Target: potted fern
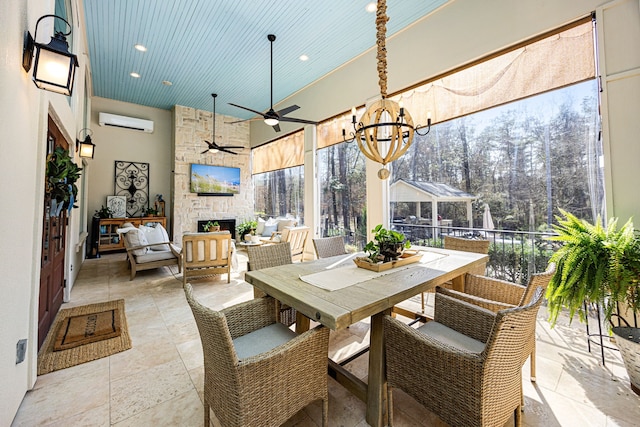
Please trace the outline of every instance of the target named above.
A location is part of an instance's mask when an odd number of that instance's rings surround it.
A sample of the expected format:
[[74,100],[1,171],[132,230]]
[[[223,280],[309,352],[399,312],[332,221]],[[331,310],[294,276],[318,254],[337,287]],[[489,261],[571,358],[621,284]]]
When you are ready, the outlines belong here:
[[[585,302],[602,304],[604,311],[605,320],[616,337],[616,342],[621,352],[634,391],[640,395],[640,330],[636,328],[613,327],[611,321],[619,304],[626,306],[633,312],[640,311],[640,239],[635,232],[633,224],[630,219],[620,229],[616,218],[609,220],[606,227],[602,226],[599,220],[594,224],[584,221],[561,209],[562,216],[556,216],[558,224],[553,226],[557,234],[549,239],[563,243],[562,247],[552,255],[550,262],[556,262],[557,271],[550,281],[547,291],[548,307],[551,324],[554,325],[562,308],[568,308],[570,320],[577,313],[581,321],[586,322]],[[632,353],[630,358],[627,349]]]
[[368,242],[364,249],[369,259],[375,263],[380,261],[387,262],[398,259],[405,248],[409,248],[411,245],[403,233],[392,230],[385,229],[380,223],[372,231],[374,234],[374,240]]

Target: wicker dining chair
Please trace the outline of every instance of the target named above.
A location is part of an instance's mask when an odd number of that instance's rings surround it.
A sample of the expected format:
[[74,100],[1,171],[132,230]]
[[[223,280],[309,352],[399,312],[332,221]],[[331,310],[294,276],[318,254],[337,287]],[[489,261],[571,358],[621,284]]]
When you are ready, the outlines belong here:
[[387,315],[383,320],[388,388],[388,403],[389,425],[393,426],[393,388],[400,388],[451,426],[503,426],[513,413],[516,427],[521,425],[521,394],[522,384],[521,367],[525,344],[534,333],[536,317],[543,295],[542,289],[537,289],[530,304],[525,306],[506,309],[496,313],[458,299],[436,292],[435,297],[435,319],[416,329]]
[[[252,246],[247,246],[248,262],[248,270],[251,271],[284,265],[293,263],[290,244],[289,242],[283,242],[270,245]],[[277,301],[277,311],[279,315],[278,321],[289,326],[296,322],[296,310],[286,305],[282,305]],[[266,294],[254,287],[254,298],[264,297]]]
[[185,294],[194,316],[200,335],[204,357],[204,426],[210,426],[210,409],[224,427],[262,426],[267,427],[280,425],[309,404],[317,400],[322,400],[322,426],[328,427],[328,404],[327,365],[329,330],[321,325],[299,335],[276,321],[272,297],[258,298],[226,308],[219,312],[202,305],[195,298],[191,285],[187,283],[184,287]]
[[318,258],[324,258],[346,254],[344,238],[343,236],[332,236],[334,237],[316,238],[312,239],[316,254]]
[[[531,275],[527,285],[525,286],[502,280],[471,274],[465,275],[465,292],[460,292],[450,289],[439,288],[438,292],[451,296],[490,310],[496,313],[500,310],[529,304],[536,289],[540,288],[546,291],[548,285],[556,270],[556,263],[550,263],[544,272]],[[536,365],[535,361],[536,343],[535,333],[531,340],[526,343],[525,355],[523,362],[530,356],[530,380],[536,382]]]

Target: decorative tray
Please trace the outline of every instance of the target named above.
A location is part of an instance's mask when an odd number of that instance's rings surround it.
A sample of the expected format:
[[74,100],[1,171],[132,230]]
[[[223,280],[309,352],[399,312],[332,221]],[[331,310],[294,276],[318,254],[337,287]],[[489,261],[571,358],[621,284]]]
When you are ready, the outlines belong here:
[[354,263],[360,268],[362,268],[377,272],[380,272],[420,261],[423,255],[421,252],[415,251],[404,251],[402,255],[396,260],[384,263],[385,262],[373,263],[366,257],[359,257],[354,259]]

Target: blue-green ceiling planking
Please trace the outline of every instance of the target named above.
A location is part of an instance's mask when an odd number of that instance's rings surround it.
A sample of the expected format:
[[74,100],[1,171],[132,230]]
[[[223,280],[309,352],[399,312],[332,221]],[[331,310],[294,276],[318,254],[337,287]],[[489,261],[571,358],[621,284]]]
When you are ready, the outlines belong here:
[[[268,110],[270,102],[270,51],[267,34],[276,34],[274,45],[274,104],[375,46],[375,13],[365,12],[366,0],[235,0],[84,0],[94,95],[168,110],[175,104],[211,111],[212,107],[211,92],[219,93],[216,106],[218,113],[243,118],[250,118],[253,114],[226,104],[231,102],[262,111]],[[444,4],[448,0],[387,0],[387,36],[394,34]],[[147,46],[148,52],[140,52],[134,49],[136,42]],[[309,56],[308,62],[298,60],[303,53]],[[137,79],[130,76],[131,71],[142,75]],[[173,82],[172,86],[162,85],[163,80]],[[304,116],[302,107],[297,117]]]

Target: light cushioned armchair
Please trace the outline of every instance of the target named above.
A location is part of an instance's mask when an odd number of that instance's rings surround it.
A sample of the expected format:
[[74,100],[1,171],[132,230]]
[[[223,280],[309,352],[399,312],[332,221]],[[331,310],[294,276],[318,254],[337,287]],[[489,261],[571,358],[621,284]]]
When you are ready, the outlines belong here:
[[226,231],[221,232],[199,233],[184,233],[182,240],[183,284],[186,284],[189,278],[214,274],[227,274],[227,283],[230,283],[230,279],[234,247],[232,241],[230,232]]
[[170,242],[166,230],[160,223],[152,227],[142,225],[137,228],[130,223],[125,223],[123,227],[117,231],[124,240],[124,244],[130,265],[130,280],[134,279],[138,271],[153,269],[165,266],[177,265],[179,274],[181,270],[181,262],[180,249]]

